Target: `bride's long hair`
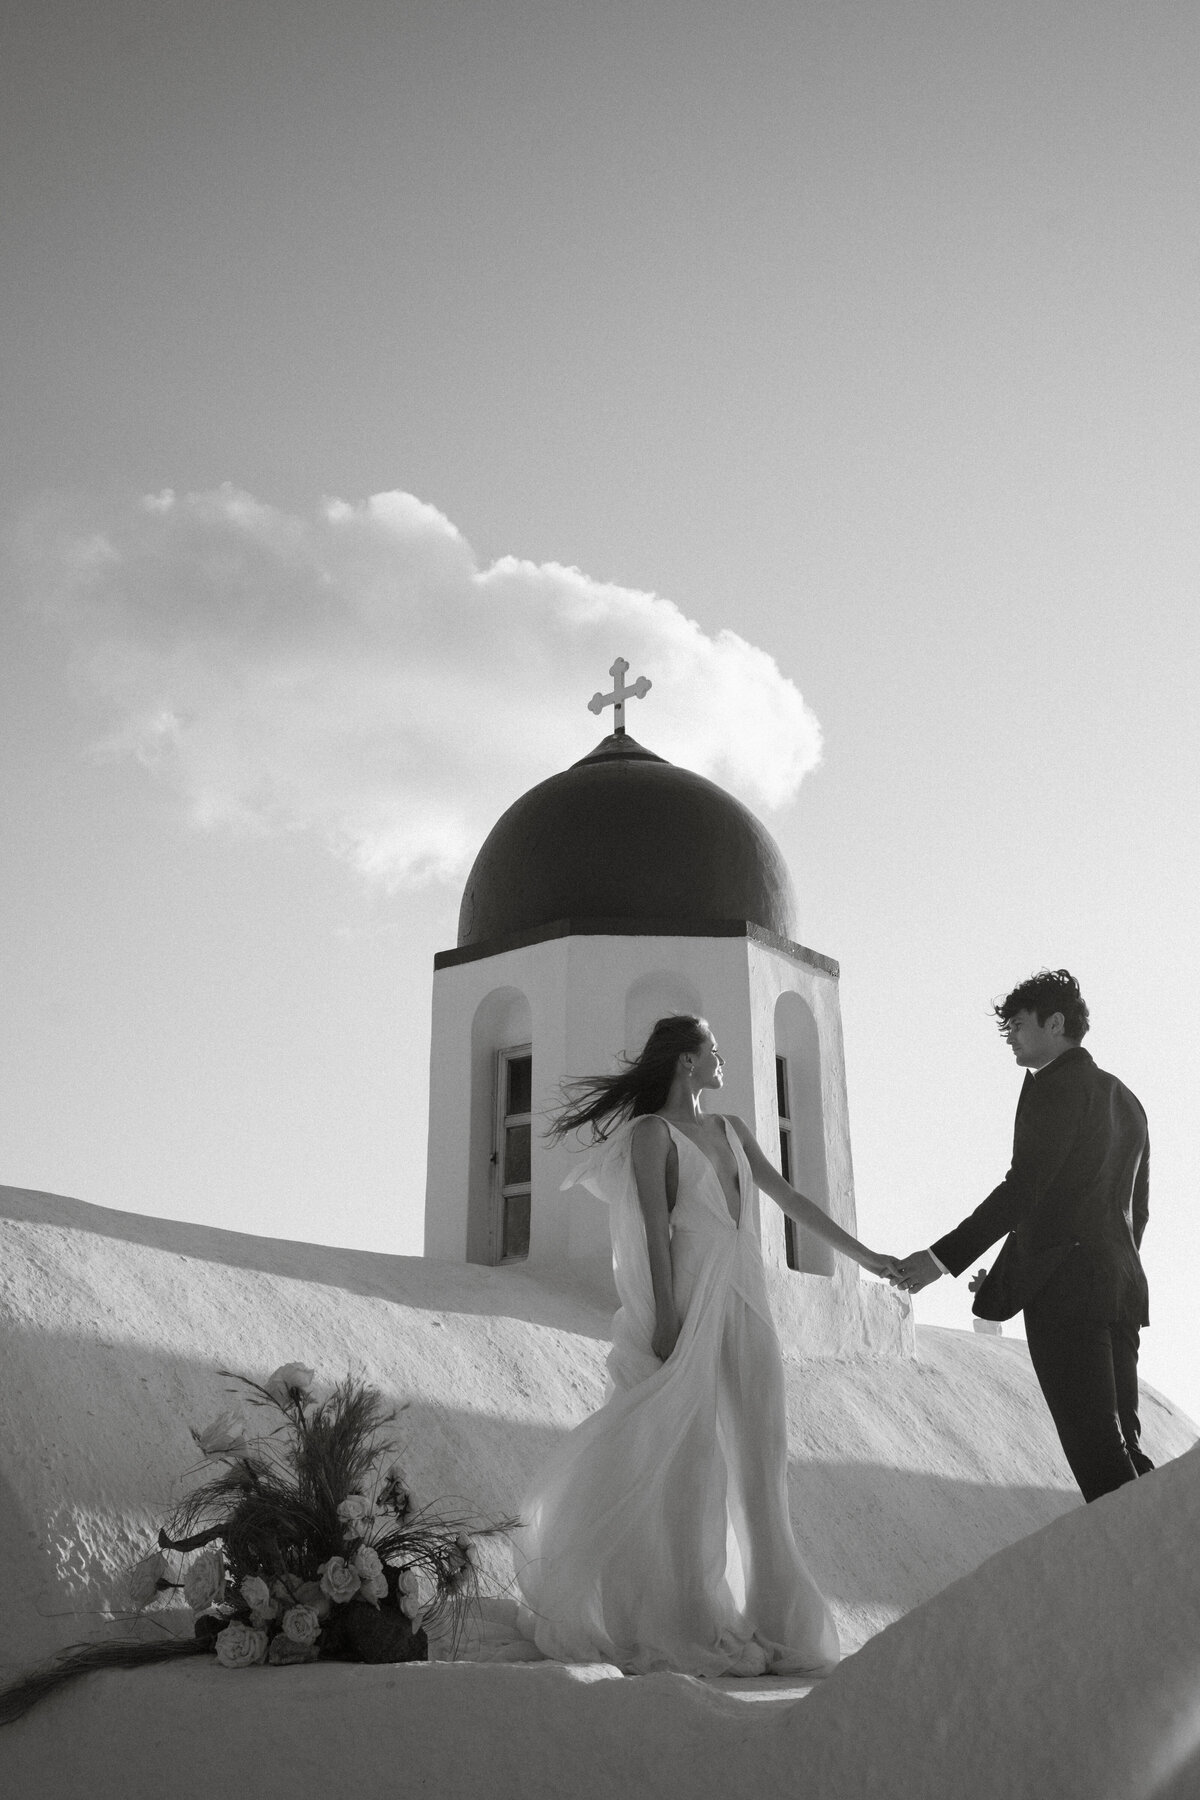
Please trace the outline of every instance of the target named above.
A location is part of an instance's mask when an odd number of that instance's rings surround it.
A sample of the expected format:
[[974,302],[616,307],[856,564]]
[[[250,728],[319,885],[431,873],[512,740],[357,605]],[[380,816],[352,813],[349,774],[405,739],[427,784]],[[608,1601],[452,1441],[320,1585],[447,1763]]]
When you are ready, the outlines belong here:
[[706,1021],[694,1015],[673,1015],[657,1020],[638,1058],[624,1060],[624,1066],[616,1074],[584,1077],[563,1083],[564,1105],[552,1119],[545,1134],[555,1142],[588,1124],[592,1129],[592,1141],[602,1140],[614,1126],[628,1119],[658,1112],[666,1102],[681,1054],[701,1049],[707,1028]]

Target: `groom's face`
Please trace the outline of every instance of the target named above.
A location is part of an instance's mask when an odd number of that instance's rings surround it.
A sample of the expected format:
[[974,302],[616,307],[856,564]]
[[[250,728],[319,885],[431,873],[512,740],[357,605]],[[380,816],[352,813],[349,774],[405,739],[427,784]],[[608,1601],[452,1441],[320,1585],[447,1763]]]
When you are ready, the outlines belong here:
[[1035,1011],[1024,1009],[1011,1017],[1005,1024],[1004,1034],[1018,1065],[1036,1070],[1045,1066],[1068,1046],[1063,1034],[1063,1014],[1050,1014],[1044,1023],[1039,1022]]

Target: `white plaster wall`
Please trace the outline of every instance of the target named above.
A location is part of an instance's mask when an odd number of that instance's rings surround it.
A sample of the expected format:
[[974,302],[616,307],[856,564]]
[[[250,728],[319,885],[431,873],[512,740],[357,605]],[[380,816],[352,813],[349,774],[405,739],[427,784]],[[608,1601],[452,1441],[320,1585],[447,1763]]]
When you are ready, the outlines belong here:
[[[743,939],[607,937],[572,938],[568,976],[570,987],[562,1002],[569,1019],[567,1036],[572,1074],[612,1071],[620,1055],[640,1050],[641,1042],[627,1042],[627,997],[635,990],[635,1017],[628,1022],[635,1030],[675,1007],[683,991],[694,994],[728,1061],[722,1109],[754,1118],[753,1077]],[[547,1204],[562,1207],[568,1216],[567,1239],[572,1257],[609,1256],[608,1228],[603,1209],[576,1188],[564,1196],[547,1196]],[[565,1148],[556,1171],[560,1182],[570,1166],[574,1148]],[[661,1011],[649,1005],[656,987],[664,999]]]
[[[822,1181],[814,1195],[848,1231],[856,1226],[842,1032],[836,976],[784,951],[748,938],[582,936],[551,940],[437,971],[434,986],[425,1254],[450,1261],[479,1260],[479,1233],[471,1229],[470,1183],[485,1181],[492,1108],[489,1065],[471,1039],[482,1006],[489,1017],[528,1016],[533,1045],[533,1107],[531,1269],[576,1266],[599,1292],[611,1293],[609,1225],[604,1207],[579,1188],[561,1191],[579,1144],[552,1144],[537,1127],[555,1111],[565,1079],[614,1069],[618,1056],[637,1052],[654,1017],[681,1007],[697,1008],[708,1018],[727,1062],[722,1108],[748,1119],[766,1153],[778,1167],[778,1119],[774,1070],[776,1008],[782,994],[797,994],[812,1014],[819,1044],[820,1116]],[[886,1289],[860,1283],[856,1265],[833,1256],[829,1275],[798,1276],[786,1270],[782,1213],[768,1201],[762,1211],[765,1260],[808,1296],[795,1323],[808,1354],[832,1353],[849,1338],[912,1354],[911,1316]],[[472,1147],[466,1125],[472,1068],[476,1099],[470,1108]]]
[[454,1071],[470,1068],[470,1024],[474,1008],[462,982],[455,980],[459,970],[435,972],[432,996],[429,1104],[427,1140],[427,1175],[424,1229],[424,1254],[431,1258],[458,1260],[467,1257],[467,1207],[470,1139],[461,1127],[467,1100],[461,1076],[456,1080]]
[[[692,1800],[703,1795],[794,1793],[829,1800],[1194,1799],[1197,1788],[1200,1469],[1195,1457],[1163,1467],[1195,1443],[1195,1428],[1148,1389],[1141,1395],[1147,1447],[1160,1472],[1086,1509],[1079,1503],[1020,1341],[922,1329],[916,1359],[862,1353],[804,1361],[782,1316],[789,1429],[789,1503],[803,1551],[854,1656],[803,1700],[788,1680],[702,1682],[674,1674],[626,1680],[604,1666],[472,1664],[222,1671],[209,1660],[86,1678],[0,1734],[0,1794],[26,1800],[205,1800],[234,1783],[267,1800],[404,1791],[472,1800]],[[226,1367],[261,1378],[283,1359],[310,1362],[323,1388],[352,1368],[404,1409],[395,1427],[415,1493],[487,1516],[509,1515],[554,1441],[600,1402],[608,1316],[562,1281],[540,1281],[522,1266],[492,1269],[270,1241],[0,1187],[0,1669],[4,1674],[64,1643],[96,1636],[120,1570],[146,1549],[196,1463],[189,1430],[231,1403]],[[788,1298],[831,1294],[832,1283],[792,1278]],[[494,1545],[493,1582],[511,1582],[508,1557]]]
[[[824,1141],[825,1194],[812,1194],[813,1198],[827,1201],[829,1214],[850,1233],[857,1231],[843,1040],[837,977],[774,948],[752,940],[746,943],[750,1000],[754,1034],[755,1084],[760,1106],[755,1134],[777,1163],[778,1125],[774,1071],[776,1048],[776,1005],[784,994],[796,994],[805,1002],[815,1019],[820,1055],[820,1110]],[[782,1223],[777,1225],[767,1250],[769,1260],[785,1267]],[[838,1258],[834,1275],[854,1280],[853,1266]]]
[[[559,1209],[539,1205],[552,1174],[552,1158],[538,1129],[537,1115],[546,1111],[557,1092],[564,1068],[563,1009],[567,940],[559,939],[436,971],[434,978],[431,1041],[430,1092],[424,1251],[428,1257],[463,1262],[476,1247],[470,1229],[471,1195],[485,1180],[491,1124],[491,1071],[487,1056],[477,1054],[474,1029],[481,1010],[494,995],[521,996],[533,1049],[533,1255],[539,1260],[561,1260],[567,1254]],[[489,1035],[488,1057],[506,1040],[494,1030]],[[512,1030],[524,1034],[511,1007]]]
[[260,1800],[326,1800],[330,1795],[419,1794],[466,1800],[713,1800],[745,1795],[835,1800],[1193,1800],[1200,1791],[1200,1648],[1194,1621],[1200,1608],[1200,1451],[1088,1508],[1077,1506],[1005,1547],[879,1635],[801,1698],[788,1681],[702,1681],[670,1674],[626,1678],[601,1665],[336,1665],[226,1672],[201,1657],[182,1665],[97,1676],[54,1698],[0,1738],[0,1780],[11,1795],[78,1800],[205,1800],[236,1782]]
[[[0,1663],[30,1659],[100,1628],[99,1610],[119,1593],[119,1573],[146,1550],[197,1466],[189,1430],[243,1399],[222,1371],[234,1369],[257,1379],[293,1358],[314,1367],[322,1390],[353,1369],[401,1410],[394,1431],[415,1494],[476,1515],[510,1517],[554,1441],[601,1403],[611,1312],[577,1281],[573,1267],[540,1275],[523,1263],[493,1268],[265,1240],[0,1188],[0,1566]],[[768,1280],[786,1366],[791,1514],[815,1579],[830,1598],[846,1645],[855,1645],[1013,1537],[1078,1501],[1020,1341],[923,1331],[917,1357],[887,1354],[851,1335],[852,1309],[837,1307],[828,1354],[810,1356],[811,1313],[832,1304],[833,1283],[770,1273]],[[1147,1390],[1141,1407],[1149,1454],[1161,1461],[1195,1439]],[[512,1581],[508,1547],[498,1541],[484,1555],[500,1592]],[[905,1302],[867,1280],[855,1292]]]

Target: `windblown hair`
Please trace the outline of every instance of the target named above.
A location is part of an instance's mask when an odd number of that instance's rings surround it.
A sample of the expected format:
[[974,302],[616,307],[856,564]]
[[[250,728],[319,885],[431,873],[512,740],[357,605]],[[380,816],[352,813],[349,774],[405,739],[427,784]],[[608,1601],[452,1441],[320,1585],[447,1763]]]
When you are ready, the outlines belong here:
[[612,1127],[628,1119],[658,1112],[666,1102],[680,1056],[703,1045],[706,1022],[695,1015],[673,1015],[657,1020],[638,1058],[624,1060],[624,1065],[616,1074],[585,1077],[563,1083],[564,1106],[552,1120],[545,1134],[556,1142],[587,1124],[592,1127],[592,1142],[604,1139]]
[[1018,1012],[1032,1011],[1042,1026],[1054,1012],[1062,1012],[1064,1021],[1064,1037],[1076,1042],[1081,1041],[1089,1028],[1089,1010],[1082,997],[1078,980],[1066,969],[1052,970],[1044,969],[1023,982],[992,1007],[1001,1031]]

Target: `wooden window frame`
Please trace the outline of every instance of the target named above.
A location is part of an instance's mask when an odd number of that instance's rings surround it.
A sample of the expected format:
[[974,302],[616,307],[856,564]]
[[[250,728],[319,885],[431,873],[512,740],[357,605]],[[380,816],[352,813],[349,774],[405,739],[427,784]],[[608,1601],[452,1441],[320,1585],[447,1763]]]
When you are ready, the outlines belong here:
[[[532,1102],[532,1044],[526,1043],[502,1047],[495,1056],[495,1102],[493,1111],[492,1190],[489,1218],[489,1260],[494,1265],[525,1261],[529,1255],[528,1248],[517,1254],[504,1254],[509,1202],[525,1198],[531,1206],[532,1170],[532,1111],[509,1113],[507,1109],[509,1067],[512,1063],[529,1058]],[[530,1150],[531,1158],[530,1179],[522,1182],[506,1183],[504,1179],[504,1162],[507,1130],[518,1125],[529,1125],[531,1135]]]
[[[775,1076],[780,1152],[780,1171],[784,1179],[793,1185],[794,1160],[793,1127],[791,1100],[791,1074],[787,1057],[776,1052],[775,1059]],[[793,1220],[785,1214],[784,1227],[786,1267],[793,1272],[801,1271],[797,1226]]]

